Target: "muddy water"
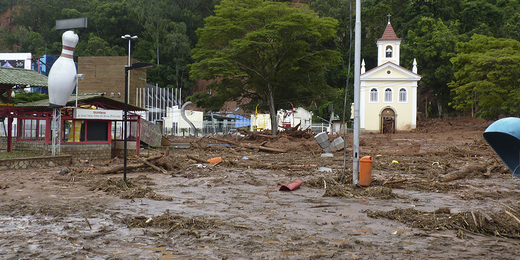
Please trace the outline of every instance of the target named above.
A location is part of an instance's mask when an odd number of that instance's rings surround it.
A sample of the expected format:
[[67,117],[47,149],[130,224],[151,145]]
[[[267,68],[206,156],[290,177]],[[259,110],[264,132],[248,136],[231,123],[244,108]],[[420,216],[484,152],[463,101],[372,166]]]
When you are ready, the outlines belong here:
[[[206,177],[188,178],[157,174],[146,174],[157,184],[152,186],[159,194],[172,197],[173,201],[157,201],[148,199],[116,200],[109,202],[104,210],[88,215],[86,219],[81,213],[64,217],[48,217],[37,214],[20,217],[0,216],[0,258],[5,259],[218,259],[445,259],[455,258],[476,259],[514,259],[519,253],[520,243],[515,240],[468,234],[462,239],[457,237],[454,231],[427,231],[411,228],[397,221],[368,218],[364,210],[387,210],[413,207],[423,210],[431,211],[441,207],[450,207],[454,213],[479,208],[493,210],[499,203],[488,200],[462,200],[463,191],[454,191],[448,194],[405,190],[393,190],[406,198],[389,200],[322,197],[324,190],[306,187],[304,181],[318,173],[287,177],[287,173],[282,171],[225,169],[193,169]],[[200,217],[219,220],[220,227],[167,233],[159,229],[128,228],[120,221],[127,216],[143,216],[152,219],[167,212],[186,217]],[[280,184],[287,184],[299,178],[304,182],[301,188],[290,192],[278,192]],[[498,179],[484,181],[476,180],[467,184],[485,190],[496,186],[485,182],[504,182]],[[518,183],[511,182],[500,186],[504,191],[518,187]],[[130,173],[128,178],[135,177],[144,173]]]

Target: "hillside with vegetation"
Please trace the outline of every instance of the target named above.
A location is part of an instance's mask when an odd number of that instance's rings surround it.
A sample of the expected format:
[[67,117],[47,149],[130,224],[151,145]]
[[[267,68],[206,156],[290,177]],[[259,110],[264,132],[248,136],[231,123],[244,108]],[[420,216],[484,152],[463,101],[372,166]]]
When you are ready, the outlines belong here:
[[[423,77],[419,84],[419,110],[434,118],[450,114],[469,114],[489,120],[504,115],[518,116],[518,105],[520,98],[518,42],[520,38],[520,0],[363,0],[361,8],[362,36],[361,55],[369,70],[377,65],[376,40],[381,37],[389,18],[398,37],[402,39],[400,65],[411,69],[413,58],[417,59],[419,74]],[[74,53],[76,59],[80,56],[126,56],[128,42],[120,37],[125,34],[136,35],[140,38],[132,44],[132,57],[140,61],[155,63],[156,67],[148,70],[147,82],[166,88],[182,88],[184,96],[190,96],[198,86],[197,73],[191,73],[196,60],[193,55],[201,36],[196,31],[202,30],[215,15],[215,7],[241,2],[246,8],[265,1],[257,0],[234,1],[226,0],[54,0],[10,0],[0,2],[0,12],[2,16],[0,46],[0,52],[31,52],[35,58],[47,54],[57,56],[61,53],[61,31],[55,30],[55,20],[82,17],[88,17],[88,28],[76,30],[81,39]],[[280,97],[275,109],[290,108],[291,104],[312,109],[315,115],[329,118],[331,103],[335,113],[342,115],[345,96],[349,104],[353,98],[353,36],[355,1],[347,0],[316,0],[312,1],[271,1],[284,2],[293,8],[308,8],[321,18],[337,19],[333,40],[321,41],[313,47],[336,52],[338,60],[324,71],[308,74],[311,79],[308,84],[327,91],[301,91],[301,85],[289,95]],[[208,109],[218,110],[222,99],[227,100],[234,96],[225,96],[218,100],[192,99]],[[267,111],[269,101],[261,98],[254,101]],[[254,108],[256,104],[251,104],[243,109]],[[350,106],[346,106],[348,118]],[[304,5],[290,2],[305,2]],[[281,88],[287,83],[280,82]]]

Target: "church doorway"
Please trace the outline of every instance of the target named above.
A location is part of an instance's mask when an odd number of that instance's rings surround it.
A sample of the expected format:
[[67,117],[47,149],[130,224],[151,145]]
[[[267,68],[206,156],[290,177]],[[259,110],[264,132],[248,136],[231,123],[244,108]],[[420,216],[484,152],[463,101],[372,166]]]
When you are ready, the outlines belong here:
[[391,108],[385,108],[382,112],[380,117],[381,123],[381,133],[385,134],[386,133],[395,133],[395,120],[396,116],[395,115],[395,111]]

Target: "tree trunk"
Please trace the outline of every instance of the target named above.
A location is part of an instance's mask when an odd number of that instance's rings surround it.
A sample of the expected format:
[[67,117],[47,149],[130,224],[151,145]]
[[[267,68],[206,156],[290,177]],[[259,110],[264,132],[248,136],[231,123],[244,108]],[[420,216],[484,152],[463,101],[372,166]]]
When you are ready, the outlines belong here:
[[277,131],[278,127],[277,122],[278,124],[274,101],[274,92],[272,89],[271,85],[268,83],[269,99],[269,107],[271,122],[272,135],[275,136],[277,135]]

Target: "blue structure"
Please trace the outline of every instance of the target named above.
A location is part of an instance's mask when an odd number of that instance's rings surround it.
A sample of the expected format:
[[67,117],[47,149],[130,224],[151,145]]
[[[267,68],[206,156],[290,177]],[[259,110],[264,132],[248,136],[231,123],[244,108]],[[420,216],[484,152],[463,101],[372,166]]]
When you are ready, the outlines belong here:
[[[32,67],[32,69],[46,76],[48,76],[50,70],[55,61],[59,58],[57,57],[45,54],[35,62],[33,62]],[[31,87],[31,92],[35,92],[36,91],[40,93],[41,94],[48,94],[48,88],[44,87]]]
[[500,119],[490,125],[485,131],[483,135],[485,139],[510,170],[520,179],[520,166],[519,168],[520,160],[520,118],[512,117]]
[[45,54],[43,57],[39,58],[38,61],[32,63],[32,69],[46,76],[48,76],[50,69],[54,63],[58,58],[58,57],[53,56]]
[[235,128],[248,127],[248,129],[251,124],[251,119],[237,114],[228,114],[227,117],[231,117],[235,118]]

